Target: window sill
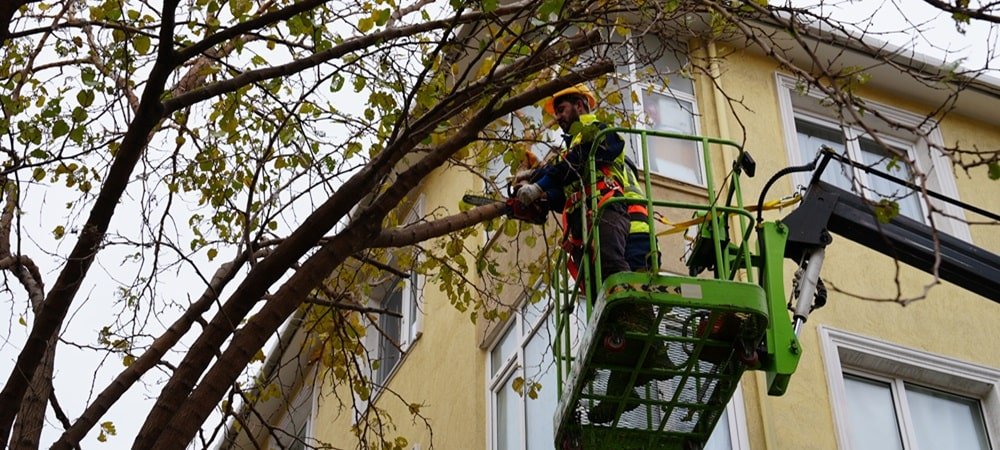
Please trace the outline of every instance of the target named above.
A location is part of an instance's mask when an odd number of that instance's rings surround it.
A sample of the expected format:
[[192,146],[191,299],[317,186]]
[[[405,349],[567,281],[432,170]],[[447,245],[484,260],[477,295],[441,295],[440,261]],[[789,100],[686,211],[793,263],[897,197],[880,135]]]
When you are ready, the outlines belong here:
[[[650,182],[653,187],[666,189],[674,191],[678,191],[702,197],[707,197],[708,194],[706,186],[697,185],[674,179],[655,173],[650,173],[651,178]],[[639,183],[644,183],[644,181],[640,175]]]

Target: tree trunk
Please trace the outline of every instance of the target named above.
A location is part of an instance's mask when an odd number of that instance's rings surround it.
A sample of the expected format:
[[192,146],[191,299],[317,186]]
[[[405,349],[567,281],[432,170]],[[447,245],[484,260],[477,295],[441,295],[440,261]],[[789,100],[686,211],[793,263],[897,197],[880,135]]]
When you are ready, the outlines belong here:
[[40,442],[40,435],[43,427],[48,401],[52,391],[52,382],[56,345],[58,336],[56,333],[50,340],[41,362],[40,366],[26,392],[17,416],[12,433],[9,448],[13,450],[34,450],[39,448]]

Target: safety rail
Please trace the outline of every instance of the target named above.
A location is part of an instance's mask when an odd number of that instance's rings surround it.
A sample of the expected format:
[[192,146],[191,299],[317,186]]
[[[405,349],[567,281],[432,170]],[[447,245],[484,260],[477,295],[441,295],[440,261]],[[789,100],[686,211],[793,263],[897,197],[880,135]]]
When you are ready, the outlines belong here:
[[[641,200],[614,196],[599,207],[595,158],[588,158],[589,189],[584,212],[581,216],[581,228],[585,243],[583,260],[590,257],[590,249],[600,247],[599,233],[591,233],[587,211],[598,211],[593,217],[599,217],[604,208],[614,203],[643,204],[647,209],[647,223],[651,231],[657,229],[653,211],[657,208],[668,208],[688,210],[705,213],[709,218],[704,222],[713,236],[729,235],[723,232],[728,229],[727,219],[734,216],[739,218],[739,247],[734,253],[739,257],[731,258],[724,252],[722,240],[713,239],[711,243],[719,279],[735,280],[737,273],[744,271],[747,282],[755,282],[752,267],[752,255],[747,244],[753,231],[754,216],[746,210],[741,193],[739,175],[742,169],[736,163],[725,179],[730,182],[726,195],[727,205],[718,205],[718,197],[713,175],[711,145],[717,145],[736,149],[741,157],[744,151],[740,145],[732,141],[715,138],[649,130],[614,127],[609,127],[600,131],[594,139],[595,147],[607,134],[618,133],[638,137],[641,151],[641,178],[644,185],[645,198]],[[649,148],[649,137],[667,138],[699,143],[705,170],[707,200],[705,204],[658,200],[652,198],[653,187],[650,169]],[[588,290],[595,288],[600,291],[602,277],[599,251],[592,264],[583,264],[580,270],[580,279],[588,279],[592,267],[597,283],[580,285],[571,280],[566,269],[567,255],[561,251],[553,272],[558,275],[550,285],[555,291],[553,297],[556,301],[556,311],[573,312],[577,303],[578,293],[590,298],[597,294]],[[562,337],[554,342],[554,353],[561,356],[564,345],[572,340],[566,314],[556,314],[556,335]],[[656,243],[655,232],[650,232],[652,273],[658,273],[660,268],[660,251]],[[573,357],[569,357],[557,362],[557,382],[561,387],[564,374],[569,372]],[[594,302],[587,301],[585,305],[585,317],[590,318]],[[742,263],[732,266],[733,259]],[[740,161],[739,155],[734,161]]]
[[[782,334],[764,337],[770,317],[785,311],[783,287],[768,271],[781,273],[781,258],[765,257],[763,246],[756,253],[749,242],[755,229],[754,216],[743,202],[740,181],[742,172],[752,173],[752,160],[737,143],[721,139],[625,128],[607,128],[596,134],[594,141],[597,146],[609,132],[638,137],[644,197],[615,196],[600,201],[595,157],[587,158],[587,194],[579,215],[583,246],[578,280],[572,280],[566,265],[569,257],[564,251],[558,255],[551,284],[556,309],[554,349],[560,404],[556,417],[557,438],[566,445],[567,433],[584,433],[587,443],[603,449],[602,441],[614,445],[615,439],[631,440],[634,446],[663,445],[668,448],[706,440],[743,371],[750,367],[777,368],[772,393],[781,394],[798,361],[790,322],[782,321]],[[617,203],[646,206],[650,245],[650,271],[613,274],[606,280],[601,272],[599,235],[593,228],[606,208]],[[705,171],[706,202],[698,203],[654,199],[649,151],[651,137],[698,142]],[[661,271],[655,217],[656,210],[687,210],[701,219],[688,261],[689,276],[664,275]],[[608,349],[606,330],[612,320],[604,316],[633,308],[647,308],[655,317],[644,332],[618,330],[618,336],[639,352],[636,361],[644,361],[655,354],[669,362],[686,361],[669,369],[650,367],[644,362],[616,366],[596,349],[603,344]],[[619,406],[609,429],[592,420],[593,409],[582,419],[579,407],[612,401]],[[735,157],[720,186],[713,172],[713,156],[717,150],[735,149]],[[733,317],[739,333],[725,339],[700,330],[722,327]],[[611,374],[617,373],[619,379],[629,371],[625,393],[611,392]],[[652,396],[646,380],[658,376],[674,381],[654,383],[660,393]],[[758,347],[766,345],[768,355],[780,354],[761,365],[757,358]],[[619,425],[619,416],[637,407],[629,405],[641,402],[645,413],[632,413]],[[687,417],[696,416],[695,426],[677,417],[683,411]],[[696,277],[707,268],[713,271],[711,278]],[[645,395],[627,391],[644,384]],[[662,389],[672,382],[669,395],[664,398]]]

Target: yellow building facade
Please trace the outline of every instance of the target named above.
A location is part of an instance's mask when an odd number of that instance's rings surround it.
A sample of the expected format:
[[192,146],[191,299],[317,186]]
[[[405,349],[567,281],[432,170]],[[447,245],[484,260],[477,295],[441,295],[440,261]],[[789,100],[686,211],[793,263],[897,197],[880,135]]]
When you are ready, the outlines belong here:
[[[814,312],[800,334],[803,356],[784,397],[767,397],[763,373],[747,372],[712,444],[711,449],[834,449],[875,448],[859,442],[894,422],[898,439],[873,442],[910,449],[934,439],[952,439],[955,445],[984,441],[987,449],[1000,447],[1000,305],[945,281],[928,289],[925,298],[904,305],[884,299],[921,297],[933,277],[836,235],[828,248],[822,274],[831,290],[826,307]],[[459,312],[433,282],[417,278],[402,284],[400,338],[403,350],[381,377],[387,386],[370,401],[392,418],[384,439],[406,449],[445,449],[528,450],[553,448],[551,431],[556,389],[550,372],[552,353],[546,326],[547,302],[525,303],[521,290],[510,287],[500,296],[512,312],[510,319],[472,322],[468,312]],[[695,75],[688,93],[680,93],[693,122],[693,132],[742,142],[757,161],[757,178],[744,180],[745,198],[754,200],[768,177],[784,167],[803,163],[810,149],[800,148],[845,132],[816,98],[798,88],[793,77],[767,56],[717,43],[692,42],[691,58],[726,55],[714,65],[715,83],[702,73]],[[283,393],[268,408],[267,422],[307,438],[304,443],[352,449],[359,445],[353,431],[358,419],[349,406],[352,393],[332,387],[307,366],[287,373]],[[903,131],[884,129],[885,138],[911,154],[928,176],[928,187],[990,211],[1000,211],[1000,187],[981,166],[966,172],[954,170],[949,161]],[[980,83],[930,133],[933,145],[1000,149],[1000,115],[987,112],[1000,109],[1000,84]],[[903,85],[889,72],[878,72],[858,90],[871,107],[916,126],[938,106],[931,88]],[[421,186],[417,208],[440,215],[457,212],[462,194],[482,190],[481,181],[465,172],[441,169]],[[985,220],[973,214],[946,210],[952,217],[936,215],[938,228],[994,253],[1000,253],[1000,235],[994,226],[963,224]],[[666,174],[652,176],[657,194],[675,198],[698,198],[705,189],[696,181],[679,181]],[[232,448],[249,448],[247,434],[275,449],[278,436],[246,427],[226,444]],[[680,272],[681,240],[674,238],[661,241],[665,269]],[[778,181],[769,197],[792,194],[806,179],[791,177]],[[845,137],[843,142],[864,158],[863,131]],[[530,396],[513,391],[517,379],[541,384]],[[727,168],[735,154],[719,153],[713,166]],[[734,115],[722,94],[738,95],[741,105]],[[292,402],[308,412],[290,421]],[[969,417],[980,423],[950,424],[954,417]],[[786,280],[790,280],[794,267],[786,263]],[[788,212],[768,212],[772,220]],[[368,448],[382,448],[369,440]]]

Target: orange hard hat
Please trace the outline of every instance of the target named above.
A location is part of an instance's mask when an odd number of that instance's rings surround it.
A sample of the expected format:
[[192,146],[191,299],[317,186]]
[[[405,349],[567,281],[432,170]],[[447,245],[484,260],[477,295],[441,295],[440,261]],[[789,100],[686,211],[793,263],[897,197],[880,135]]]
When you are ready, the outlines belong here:
[[544,111],[551,115],[555,116],[554,103],[559,98],[568,95],[578,95],[586,98],[590,109],[593,110],[596,106],[597,102],[595,97],[589,88],[582,84],[577,84],[577,85],[564,89],[556,93],[551,97],[547,99],[543,106]]

